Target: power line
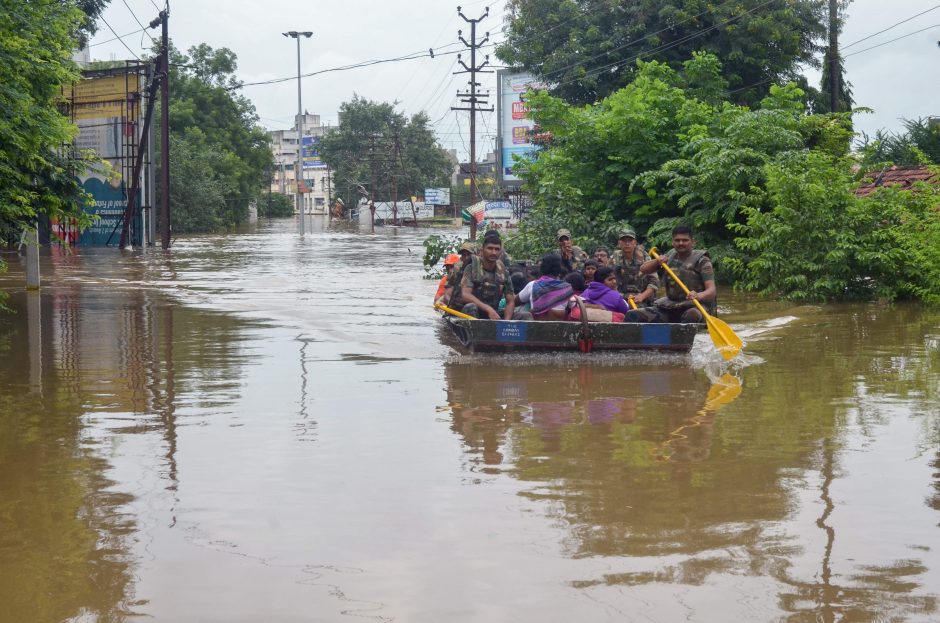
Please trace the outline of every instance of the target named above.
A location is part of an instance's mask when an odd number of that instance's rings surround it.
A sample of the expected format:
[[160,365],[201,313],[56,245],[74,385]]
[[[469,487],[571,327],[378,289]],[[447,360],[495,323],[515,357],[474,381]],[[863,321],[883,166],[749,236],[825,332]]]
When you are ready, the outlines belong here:
[[884,29],[862,38],[842,47],[843,50],[888,31],[900,25],[939,8],[940,8],[940,3],[922,12],[900,21]]
[[121,39],[122,36],[126,37],[143,32],[147,28],[142,28],[126,34],[121,36],[117,36],[106,40],[94,43],[91,43],[86,46],[88,48],[97,46],[112,42]]
[[940,24],[935,24],[924,28],[901,36],[861,50],[859,50],[843,56],[845,58],[866,52],[900,40],[940,26]]
[[122,0],[123,3],[140,27],[142,32],[146,33],[153,43],[156,43],[156,40],[147,32],[147,28],[143,24],[138,18],[135,13],[127,2],[127,0]]
[[117,35],[117,33],[105,19],[102,14],[100,18],[107,26],[116,37],[132,55],[135,59],[139,61],[141,60],[137,55],[126,43],[121,36]]

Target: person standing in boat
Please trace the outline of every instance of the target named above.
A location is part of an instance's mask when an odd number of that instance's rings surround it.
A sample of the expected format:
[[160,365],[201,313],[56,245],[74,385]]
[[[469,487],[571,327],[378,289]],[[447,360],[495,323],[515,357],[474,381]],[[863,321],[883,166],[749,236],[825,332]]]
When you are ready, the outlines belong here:
[[660,286],[659,278],[655,273],[645,274],[640,272],[641,266],[650,259],[645,250],[638,245],[635,231],[628,229],[622,229],[618,235],[618,250],[614,252],[608,264],[614,271],[617,281],[617,289],[625,299],[632,297],[637,306],[645,306],[650,304],[654,298]]
[[588,257],[586,253],[572,242],[570,230],[563,228],[557,231],[558,250],[554,253],[561,258],[562,266],[566,274],[573,272],[581,272]]
[[[626,317],[626,322],[702,323],[704,319],[692,301],[697,299],[710,315],[716,313],[717,301],[714,269],[706,250],[695,250],[692,228],[687,225],[677,225],[672,232],[672,249],[667,253],[643,263],[640,267],[640,272],[644,274],[659,272],[666,289],[666,296],[655,300],[652,307],[631,310]],[[689,290],[689,295],[661,268],[664,264],[668,265]]]
[[470,265],[465,266],[460,284],[461,300],[464,304],[460,312],[482,319],[501,320],[497,310],[501,298],[506,297],[504,319],[529,319],[532,315],[525,312],[515,312],[515,295],[512,282],[505,266],[500,259],[502,252],[502,243],[499,234],[492,230],[484,236],[483,243],[479,256],[472,257]]

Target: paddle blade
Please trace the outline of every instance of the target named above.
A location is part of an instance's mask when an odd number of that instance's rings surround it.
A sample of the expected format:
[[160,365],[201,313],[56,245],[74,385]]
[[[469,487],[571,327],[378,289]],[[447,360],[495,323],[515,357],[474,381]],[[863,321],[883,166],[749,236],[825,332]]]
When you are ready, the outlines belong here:
[[709,334],[718,350],[726,361],[735,357],[742,348],[743,343],[739,336],[725,323],[719,319],[707,314],[705,318],[707,324]]

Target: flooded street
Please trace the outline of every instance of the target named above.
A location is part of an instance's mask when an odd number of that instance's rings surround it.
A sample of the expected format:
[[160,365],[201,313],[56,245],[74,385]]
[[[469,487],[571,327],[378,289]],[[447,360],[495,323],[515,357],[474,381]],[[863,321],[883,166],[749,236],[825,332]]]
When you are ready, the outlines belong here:
[[14,254],[0,282],[12,311],[0,318],[0,622],[156,620],[205,622],[440,621],[939,621],[940,613],[940,312],[913,305],[795,305],[722,292],[721,316],[745,339],[745,352],[729,368],[701,333],[691,354],[467,355],[456,353],[430,305],[436,282],[422,279],[423,230],[377,228],[375,235],[346,224],[314,223],[314,232],[300,239],[291,221],[276,221],[241,235],[183,238],[169,254],[80,248],[74,255],[45,251],[41,295],[24,293],[23,266]]

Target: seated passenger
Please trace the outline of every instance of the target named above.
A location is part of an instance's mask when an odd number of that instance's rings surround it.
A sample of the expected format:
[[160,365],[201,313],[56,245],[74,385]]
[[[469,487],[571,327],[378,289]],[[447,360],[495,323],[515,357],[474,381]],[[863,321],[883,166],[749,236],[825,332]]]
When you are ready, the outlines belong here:
[[[512,282],[514,291],[520,293],[524,289],[528,283],[525,273],[520,271],[511,272],[510,279]],[[516,296],[517,303],[516,310],[526,312],[530,311],[528,304],[520,304],[520,299],[518,294]],[[507,303],[505,296],[501,300],[499,306],[498,311],[503,312]]]
[[609,311],[625,314],[629,311],[629,307],[620,293],[616,290],[617,280],[612,268],[604,266],[598,269],[594,275],[594,279],[583,293],[582,297],[585,303],[598,305]]
[[507,302],[503,316],[507,320],[531,319],[531,314],[515,310],[515,295],[512,282],[507,271],[500,258],[502,251],[502,243],[498,234],[490,230],[484,237],[483,244],[479,257],[473,256],[470,264],[464,268],[460,284],[461,301],[465,303],[460,311],[480,319],[501,320],[500,315],[497,310],[501,297],[505,296]]
[[580,272],[569,272],[563,279],[571,285],[575,295],[580,295],[585,289],[585,280],[583,274]]
[[520,302],[531,304],[531,310],[533,317],[537,320],[564,320],[566,303],[573,293],[571,285],[559,278],[563,270],[561,260],[556,254],[549,254],[542,257],[539,268],[540,277],[536,280],[528,283],[520,292],[518,298]]
[[586,283],[590,283],[593,279],[595,273],[600,265],[597,261],[593,260],[588,260],[584,262],[584,267],[582,271],[583,276]]
[[444,261],[445,273],[439,282],[438,288],[435,294],[434,305],[441,304],[448,305],[453,290],[452,286],[448,287],[448,283],[452,277],[457,265],[461,262],[460,256],[456,254],[449,254]]
[[599,267],[608,265],[610,254],[609,250],[605,247],[598,247],[594,252],[594,259],[598,264]]

